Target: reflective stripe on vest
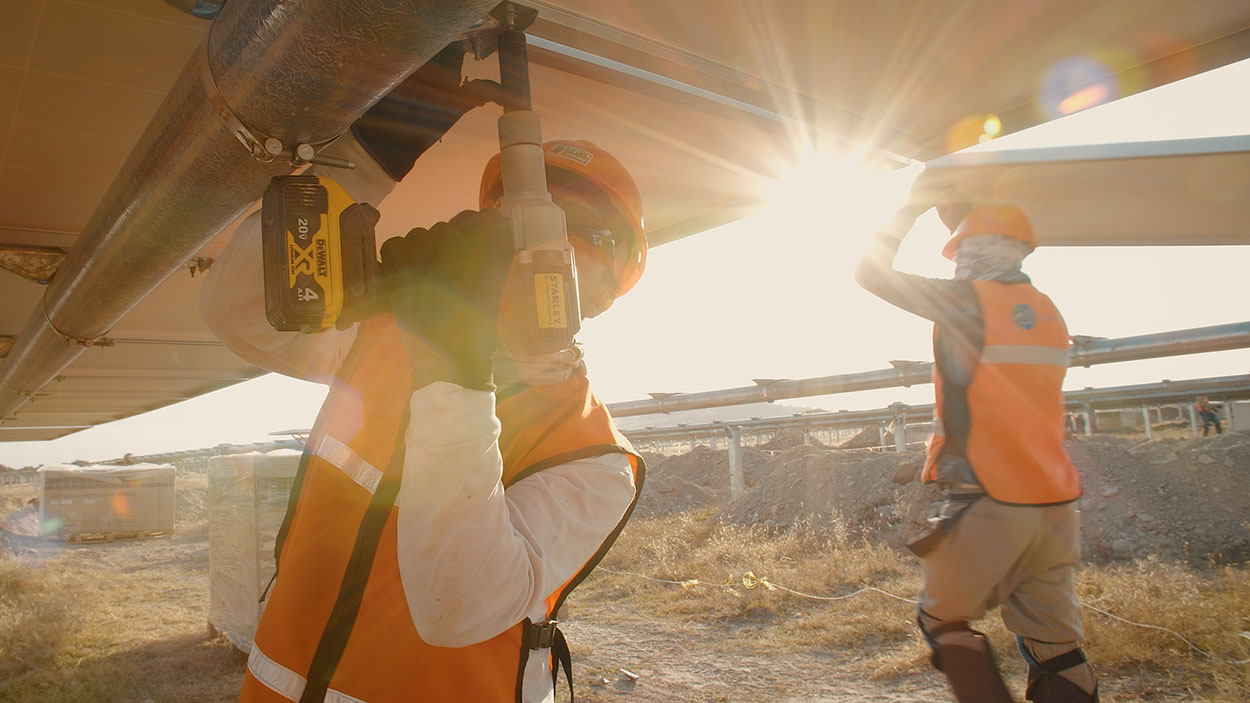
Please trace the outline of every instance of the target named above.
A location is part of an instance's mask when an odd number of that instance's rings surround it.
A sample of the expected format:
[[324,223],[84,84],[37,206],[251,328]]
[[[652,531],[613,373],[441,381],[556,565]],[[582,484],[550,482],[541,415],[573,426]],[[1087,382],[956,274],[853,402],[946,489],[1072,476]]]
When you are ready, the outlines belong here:
[[320,437],[312,451],[318,456],[324,459],[341,470],[356,483],[371,493],[375,493],[382,476],[382,472],[359,456],[348,446],[337,439],[327,434]]
[[[942,378],[935,364],[936,421],[923,476],[925,481],[947,480],[958,482],[970,472],[992,498],[1003,503],[1042,505],[1068,502],[1081,496],[1079,477],[1063,446],[1064,411],[1062,385],[1069,359],[1069,338],[1065,323],[1050,299],[1027,283],[1007,284],[990,281],[977,281],[970,284],[978,298],[983,328],[983,340],[978,364],[964,388]],[[955,330],[942,328],[941,334],[958,334]]]
[[255,643],[248,656],[247,670],[260,682],[276,693],[292,701],[298,701],[304,690],[307,681],[303,677],[268,658]]
[[1018,364],[1059,366],[1065,369],[1069,366],[1070,353],[1068,349],[1034,345],[985,345],[980,358],[981,363],[988,364]]
[[[341,370],[309,442],[307,470],[300,482],[276,582],[255,639],[278,670],[293,674],[301,687],[292,700],[323,700],[332,703],[388,703],[419,698],[430,703],[467,700],[506,703],[520,700],[524,664],[532,652],[522,642],[523,621],[484,642],[457,648],[438,648],[422,641],[411,621],[398,564],[398,507],[378,504],[402,472],[404,420],[412,394],[407,352],[390,315],[361,324],[354,349]],[[555,387],[529,388],[496,401],[505,487],[535,472],[582,458],[614,452],[627,453],[635,476],[635,503],[643,481],[644,467],[581,375]],[[632,504],[616,529],[570,581],[547,597],[548,615],[600,560],[632,511]],[[241,701],[269,701],[268,693],[246,679]],[[338,651],[326,647],[332,631],[349,635]],[[272,668],[262,666],[254,678],[273,690],[274,677],[260,679]],[[368,563],[360,563],[361,545],[368,545]],[[365,516],[383,507],[380,521]],[[367,538],[365,525],[373,521],[373,531]],[[341,604],[353,602],[359,607],[343,609]],[[545,649],[532,655],[550,657]]]

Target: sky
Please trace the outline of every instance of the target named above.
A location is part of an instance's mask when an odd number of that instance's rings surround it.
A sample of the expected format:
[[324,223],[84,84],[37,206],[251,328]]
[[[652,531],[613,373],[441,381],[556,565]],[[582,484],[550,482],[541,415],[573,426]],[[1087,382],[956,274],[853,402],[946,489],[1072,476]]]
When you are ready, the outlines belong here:
[[[795,165],[791,178],[778,183],[772,204],[754,216],[653,250],[642,282],[607,313],[584,323],[581,335],[594,388],[608,403],[645,398],[648,392],[691,392],[750,385],[752,378],[800,378],[887,368],[891,359],[931,360],[931,325],[864,292],[853,282],[851,271],[875,230],[903,200],[918,167],[881,175],[857,171],[838,159],[817,154]],[[1250,320],[1250,301],[1244,278],[1250,267],[1250,246],[1229,247],[1052,247],[1039,249],[1025,261],[1025,270],[1065,315],[1071,333],[1115,337]],[[326,393],[325,387],[272,374],[168,407],[50,441],[0,443],[0,464],[15,467],[76,460],[101,461],[120,457],[267,440],[274,431],[310,428]],[[1022,148],[1247,134],[1250,123],[1250,61],[1244,61],[993,140],[976,149]],[[1250,373],[1250,349],[1070,369],[1065,388],[1099,387]],[[931,212],[922,218],[904,243],[895,266],[904,271],[933,276],[951,276],[953,265],[938,254],[948,234]],[[793,405],[831,410],[884,407],[892,402],[925,403],[933,399],[928,385],[787,401]]]

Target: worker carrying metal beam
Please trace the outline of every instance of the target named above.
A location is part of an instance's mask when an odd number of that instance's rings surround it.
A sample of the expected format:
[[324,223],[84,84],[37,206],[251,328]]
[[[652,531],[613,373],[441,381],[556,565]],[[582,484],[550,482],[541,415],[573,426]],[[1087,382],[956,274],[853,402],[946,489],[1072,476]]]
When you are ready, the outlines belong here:
[[[331,386],[306,447],[276,546],[277,569],[248,661],[242,701],[551,701],[559,666],[570,667],[570,653],[554,618],[562,602],[608,551],[633,509],[645,475],[642,461],[590,389],[579,347],[539,350],[508,344],[511,322],[505,298],[517,299],[513,233],[496,207],[508,185],[498,156],[485,167],[479,210],[385,241],[380,252],[384,309],[355,324],[315,334],[274,331],[264,315],[259,214],[244,221],[204,284],[201,316],[235,353],[262,368]],[[537,145],[552,201],[562,208],[575,257],[582,315],[597,316],[634,285],[643,270],[646,246],[639,192],[620,161],[588,141],[556,141]],[[463,51],[453,45],[385,98],[325,154],[357,163],[355,170],[332,171],[333,178],[358,202],[378,203],[407,175],[417,157],[479,101],[461,92]]]
[[[1069,336],[1064,320],[1050,299],[1035,288],[1021,269],[1022,261],[1036,246],[1026,213],[1011,205],[921,201],[913,190],[913,198],[879,234],[854,273],[861,286],[890,303],[934,322],[935,425],[922,480],[937,484],[946,498],[930,529],[909,545],[923,561],[924,586],[919,598],[918,625],[932,650],[932,664],[945,674],[960,703],[1010,703],[1012,698],[999,672],[988,639],[969,625],[996,605],[1028,665],[1026,698],[1037,703],[1085,703],[1099,700],[1095,676],[1082,651],[1082,608],[1073,588],[1074,569],[1080,558],[1079,517],[1075,502],[1081,495],[1080,479],[1063,445],[1064,411],[1062,385],[1068,364]],[[953,234],[942,253],[956,263],[955,280],[924,278],[892,269],[898,248],[919,215],[934,206]]]

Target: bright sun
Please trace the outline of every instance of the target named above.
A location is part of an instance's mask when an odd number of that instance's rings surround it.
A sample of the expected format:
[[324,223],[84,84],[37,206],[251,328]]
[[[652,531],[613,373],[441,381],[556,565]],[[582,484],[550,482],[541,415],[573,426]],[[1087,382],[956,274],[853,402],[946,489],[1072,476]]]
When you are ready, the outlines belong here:
[[920,172],[920,165],[894,169],[879,159],[873,160],[864,152],[839,152],[831,149],[807,148],[778,168],[775,177],[767,182],[764,188],[766,204],[760,214],[781,227],[824,232],[842,241],[857,239],[880,228],[905,200],[911,184]]

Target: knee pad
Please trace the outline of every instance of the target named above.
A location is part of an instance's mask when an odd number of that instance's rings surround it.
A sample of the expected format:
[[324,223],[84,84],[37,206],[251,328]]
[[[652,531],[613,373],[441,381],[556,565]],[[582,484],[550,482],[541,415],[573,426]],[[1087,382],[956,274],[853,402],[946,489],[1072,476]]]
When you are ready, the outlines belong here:
[[[1025,696],[1027,700],[1036,703],[1099,703],[1099,696],[1095,677],[1081,649],[1075,646],[1068,651],[1041,661],[1034,657],[1023,638],[1017,636],[1017,645],[1028,666],[1028,676]],[[1071,678],[1062,674],[1078,667],[1086,669],[1085,676],[1093,687],[1092,691],[1088,691]]]
[[971,629],[967,621],[939,621],[920,610],[917,620],[922,634],[933,651],[930,660],[934,667],[945,674],[957,700],[961,703],[1012,703],[1012,698],[998,670],[989,641],[982,633]]

